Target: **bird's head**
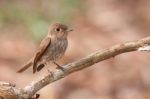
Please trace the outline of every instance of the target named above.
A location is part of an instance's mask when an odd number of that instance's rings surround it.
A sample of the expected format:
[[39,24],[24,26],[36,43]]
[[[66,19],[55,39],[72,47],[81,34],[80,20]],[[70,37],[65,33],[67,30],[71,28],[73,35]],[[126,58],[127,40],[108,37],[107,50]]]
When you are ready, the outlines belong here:
[[66,38],[68,34],[68,32],[72,31],[72,29],[69,29],[68,26],[65,25],[60,23],[55,23],[51,25],[50,25],[48,33],[48,36],[60,38]]

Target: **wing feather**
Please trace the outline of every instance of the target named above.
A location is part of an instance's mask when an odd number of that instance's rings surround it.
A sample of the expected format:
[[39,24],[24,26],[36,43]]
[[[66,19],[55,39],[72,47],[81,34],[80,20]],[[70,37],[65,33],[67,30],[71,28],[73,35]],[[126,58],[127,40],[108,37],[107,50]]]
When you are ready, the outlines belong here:
[[35,55],[34,59],[33,60],[33,72],[34,74],[37,70],[37,63],[40,59],[47,49],[51,44],[51,38],[50,37],[46,37],[41,43],[39,49],[38,49],[36,54]]

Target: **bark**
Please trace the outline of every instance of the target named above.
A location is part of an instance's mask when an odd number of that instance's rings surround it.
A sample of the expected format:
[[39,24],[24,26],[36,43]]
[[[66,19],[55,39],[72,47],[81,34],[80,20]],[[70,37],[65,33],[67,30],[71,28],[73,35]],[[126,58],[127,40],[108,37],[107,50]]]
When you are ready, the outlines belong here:
[[[64,71],[57,69],[50,74],[47,75],[36,81],[33,81],[27,85],[26,86],[25,88],[17,88],[11,84],[7,83],[1,83],[0,86],[0,99],[33,99],[37,99],[38,97],[38,95],[34,97],[32,96],[36,94],[37,90],[38,91],[49,84],[67,76],[68,75],[72,73],[86,68],[93,65],[94,64],[110,58],[115,57],[115,56],[120,54],[134,51],[150,51],[150,37],[148,37],[146,38],[132,42],[128,42],[116,45],[104,50],[100,50],[89,55],[81,59],[63,66],[64,67]],[[146,47],[146,50],[145,49]]]

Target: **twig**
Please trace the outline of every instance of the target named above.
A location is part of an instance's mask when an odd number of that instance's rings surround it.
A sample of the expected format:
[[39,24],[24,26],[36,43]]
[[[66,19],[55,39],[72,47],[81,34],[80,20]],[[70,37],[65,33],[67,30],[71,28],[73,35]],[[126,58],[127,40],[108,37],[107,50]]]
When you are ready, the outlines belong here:
[[64,67],[64,71],[58,70],[57,68],[57,70],[53,72],[53,77],[52,75],[48,75],[44,77],[40,80],[38,81],[34,81],[28,85],[23,89],[24,91],[24,92],[28,93],[27,96],[31,96],[33,95],[39,90],[45,86],[51,83],[64,77],[73,72],[80,70],[84,68],[86,68],[94,64],[103,60],[105,60],[109,58],[113,57],[119,54],[132,51],[135,51],[140,48],[146,45],[150,45],[150,37],[147,37],[147,38],[139,40],[134,42],[130,42],[122,44],[116,45],[108,49],[101,51],[96,52],[84,58],[74,62],[66,65],[64,66],[62,67]]
[[57,69],[54,72],[53,70],[53,75],[49,74],[37,81],[33,81],[24,88],[19,90],[19,95],[20,99],[26,99],[30,98],[38,91],[47,85],[62,78],[63,78],[71,73],[75,72],[88,67],[94,64],[99,62],[116,56],[117,55],[128,52],[135,51],[139,51],[139,49],[143,47],[150,46],[150,37],[148,37],[137,41],[131,42],[129,42],[113,46],[107,49],[98,51],[86,57],[74,62],[68,64],[64,66],[64,71]]

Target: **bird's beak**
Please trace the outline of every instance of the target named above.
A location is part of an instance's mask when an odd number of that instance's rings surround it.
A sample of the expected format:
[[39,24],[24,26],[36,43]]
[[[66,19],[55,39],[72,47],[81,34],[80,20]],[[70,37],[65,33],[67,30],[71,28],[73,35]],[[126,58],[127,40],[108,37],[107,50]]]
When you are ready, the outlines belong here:
[[67,32],[69,32],[73,31],[73,29],[68,29]]

